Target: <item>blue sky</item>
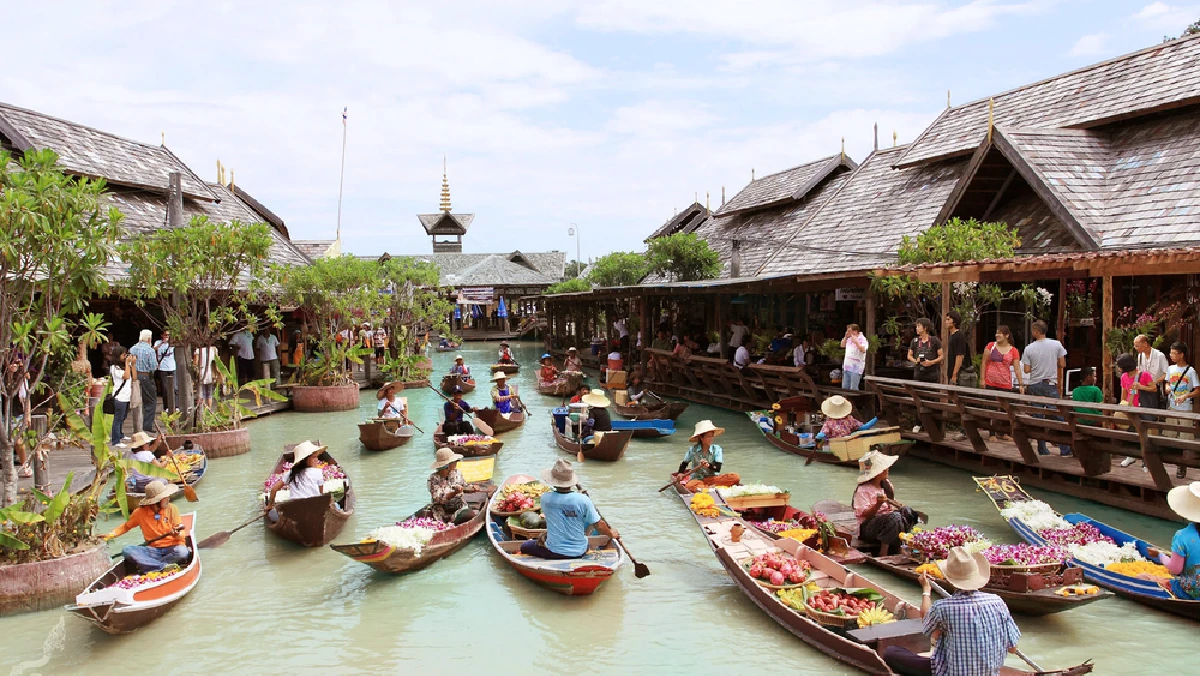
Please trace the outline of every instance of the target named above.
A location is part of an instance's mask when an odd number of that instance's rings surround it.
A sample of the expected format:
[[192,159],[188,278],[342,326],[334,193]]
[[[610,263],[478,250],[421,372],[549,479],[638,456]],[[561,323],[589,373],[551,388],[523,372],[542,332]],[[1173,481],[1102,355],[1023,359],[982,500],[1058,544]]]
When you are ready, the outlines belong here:
[[576,250],[567,224],[580,224],[584,259],[615,250],[640,250],[642,238],[697,196],[718,205],[722,185],[730,198],[751,178],[839,152],[843,137],[848,154],[859,161],[872,149],[872,124],[879,123],[881,145],[910,141],[945,107],[947,89],[955,105],[1154,44],[1200,18],[1200,5],[1146,1],[1058,0],[946,2],[627,0],[419,3],[379,2],[28,2],[6,9],[6,47],[9,68],[0,69],[0,100],[149,142],[165,142],[199,174],[212,181],[219,158],[240,184],[286,220],[294,238],[332,238],[335,230],[343,105],[349,107],[343,228],[344,250],[363,254],[427,252],[430,245],[414,214],[436,212],[443,154],[448,157],[454,211],[477,214],[465,244],[466,251]]

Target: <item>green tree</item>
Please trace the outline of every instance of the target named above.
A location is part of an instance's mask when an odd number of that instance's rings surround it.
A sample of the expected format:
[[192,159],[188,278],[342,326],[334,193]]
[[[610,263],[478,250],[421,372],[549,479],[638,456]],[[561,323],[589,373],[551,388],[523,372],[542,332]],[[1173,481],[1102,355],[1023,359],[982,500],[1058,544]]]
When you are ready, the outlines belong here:
[[915,238],[903,235],[898,252],[900,264],[942,263],[1012,257],[1021,242],[1016,230],[1001,222],[981,222],[974,219],[962,220],[956,217],[922,232]]
[[630,252],[614,252],[598,258],[591,267],[586,280],[600,287],[630,286],[637,284],[646,275],[647,269],[646,257],[642,254]]
[[428,376],[425,354],[418,348],[418,338],[427,332],[450,334],[449,319],[455,306],[445,297],[439,285],[440,273],[436,264],[407,257],[396,257],[379,261],[381,279],[389,292],[387,317],[385,322],[390,336],[389,358],[384,368],[390,378],[400,380],[413,380]]
[[579,277],[586,266],[578,261],[573,259],[564,265],[564,278],[572,278]]
[[51,151],[30,151],[14,164],[12,154],[0,150],[0,371],[4,376],[0,381],[0,473],[3,483],[0,508],[16,501],[16,469],[13,462],[13,442],[24,431],[14,428],[15,415],[29,412],[16,410],[21,389],[26,386],[31,393],[41,391],[51,358],[70,360],[75,345],[70,333],[78,326],[68,318],[86,311],[88,299],[108,293],[103,271],[120,234],[120,212],[104,205],[105,181],[67,176],[55,167],[58,157]]
[[[272,287],[274,274],[268,262],[272,241],[269,224],[215,223],[202,216],[195,216],[187,226],[161,229],[129,239],[118,248],[121,260],[128,261],[128,277],[121,287],[121,293],[142,308],[152,304],[161,311],[146,315],[161,328],[169,329],[176,349],[178,373],[191,375],[179,387],[186,394],[182,410],[191,411],[191,403],[200,399],[192,384],[199,388],[199,375],[190,358],[192,347],[214,347],[244,328],[254,329],[263,324],[283,326],[278,309],[264,293]],[[193,428],[205,419],[197,406],[194,420],[185,421],[184,428]]]
[[649,271],[661,275],[669,275],[674,281],[696,281],[715,278],[721,274],[720,254],[709,247],[708,243],[694,233],[676,233],[671,235],[655,239],[649,243],[646,255]]
[[548,286],[544,293],[549,294],[570,293],[587,291],[591,290],[591,285],[585,280],[578,278],[573,278]]

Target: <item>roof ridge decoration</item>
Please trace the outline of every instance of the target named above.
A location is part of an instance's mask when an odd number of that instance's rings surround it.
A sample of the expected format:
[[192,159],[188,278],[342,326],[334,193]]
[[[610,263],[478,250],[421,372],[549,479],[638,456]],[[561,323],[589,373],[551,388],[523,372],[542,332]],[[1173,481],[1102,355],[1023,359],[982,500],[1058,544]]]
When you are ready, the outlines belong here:
[[[843,153],[827,156],[758,178],[746,186],[724,205],[712,213],[716,216],[724,216],[769,208],[786,202],[802,200],[816,187],[840,167],[844,167],[852,171],[858,168],[858,164]],[[798,178],[798,182],[791,181]]]

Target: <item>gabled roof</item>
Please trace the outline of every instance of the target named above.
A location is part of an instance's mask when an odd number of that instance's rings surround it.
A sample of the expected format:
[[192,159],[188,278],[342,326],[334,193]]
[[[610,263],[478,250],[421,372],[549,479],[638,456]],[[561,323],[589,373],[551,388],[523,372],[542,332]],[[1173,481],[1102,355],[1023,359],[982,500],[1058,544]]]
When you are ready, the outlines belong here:
[[167,193],[169,174],[175,171],[181,172],[182,190],[185,196],[198,200],[213,200],[215,196],[205,183],[164,146],[156,146],[124,138],[89,127],[0,102],[0,136],[6,137],[13,147],[20,151],[48,149],[55,151],[59,157],[58,165],[66,172],[82,176],[105,179],[108,183]]
[[290,238],[290,234],[283,219],[276,214],[252,196],[240,186],[232,183],[229,187],[236,196],[260,216],[262,221],[270,223],[286,237]]
[[[1086,128],[1098,126],[1134,116],[1200,102],[1200,35],[1171,41],[1018,88],[993,96],[995,125],[1011,128],[1058,127]],[[989,98],[946,109],[895,162],[901,167],[972,152],[985,136],[988,122]]]
[[311,259],[315,259],[333,255],[338,255],[338,251],[334,250],[337,243],[336,239],[332,240],[292,240],[292,245]]
[[443,213],[417,215],[427,234],[432,235],[465,235],[474,218],[474,214],[449,214]]
[[[440,284],[444,286],[547,286],[562,280],[564,275],[565,254],[559,251],[543,252],[527,252],[515,251],[510,253],[466,253],[450,252],[411,254],[394,254],[393,257],[404,257],[433,263],[439,268]],[[376,259],[370,256],[360,256],[360,258]]]
[[855,169],[858,165],[844,154],[838,154],[811,162],[754,180],[717,211],[716,215],[721,216],[767,208],[802,199],[826,177],[840,167]]
[[644,242],[678,233],[688,233],[693,232],[709,220],[712,215],[710,211],[698,202],[694,203],[675,215],[644,240]]

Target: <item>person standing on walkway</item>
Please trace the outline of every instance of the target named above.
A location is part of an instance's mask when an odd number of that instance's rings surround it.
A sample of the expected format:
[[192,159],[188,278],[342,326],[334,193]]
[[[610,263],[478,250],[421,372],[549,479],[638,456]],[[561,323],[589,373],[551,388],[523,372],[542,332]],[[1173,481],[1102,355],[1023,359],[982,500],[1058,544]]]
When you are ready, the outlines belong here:
[[[1173,411],[1191,413],[1194,409],[1193,401],[1200,393],[1200,376],[1188,361],[1188,346],[1182,342],[1174,342],[1170,348],[1170,357],[1173,364],[1168,368],[1166,396],[1168,408]],[[1164,430],[1164,435],[1182,439],[1190,440],[1195,438],[1194,432],[1179,432],[1171,430]],[[1186,478],[1187,466],[1177,465],[1176,478],[1182,479]],[[1184,460],[1195,461],[1196,451],[1184,451]]]
[[168,413],[173,413],[177,411],[176,402],[176,386],[175,373],[176,369],[175,354],[175,348],[170,342],[170,330],[164,330],[159,341],[153,345],[157,360],[159,381],[162,389],[163,403],[163,412]]
[[130,382],[134,372],[135,358],[128,354],[123,347],[118,346],[109,352],[110,376],[112,380],[112,393],[114,408],[110,440],[111,444],[119,448],[125,448],[123,441],[123,425],[128,413],[132,390]]
[[264,377],[268,377],[274,380],[277,385],[280,381],[280,363],[278,352],[279,340],[270,330],[259,334],[256,343],[258,357],[264,368]]
[[842,388],[849,390],[858,390],[863,376],[869,344],[868,340],[861,332],[858,324],[848,324],[840,346],[845,350],[843,363]]
[[968,383],[963,381],[964,376],[975,373],[971,351],[965,332],[960,330],[962,320],[960,312],[952,310],[946,314],[944,320],[947,324],[949,332],[947,352],[949,371],[949,384],[973,387],[977,385],[977,378],[972,377]]
[[[1166,403],[1161,395],[1168,371],[1169,363],[1165,355],[1159,350],[1153,347],[1148,336],[1142,334],[1135,337],[1133,343],[1134,353],[1136,357],[1136,371],[1148,373],[1150,377],[1150,385],[1142,384],[1142,378],[1138,374],[1134,379],[1136,394],[1136,406],[1140,408],[1157,409],[1165,408]],[[1119,465],[1126,468],[1135,462],[1137,458],[1127,457]],[[1143,419],[1153,420],[1155,416],[1143,416]],[[1130,400],[1132,406],[1134,400]]]
[[237,375],[239,384],[244,384],[253,378],[254,355],[253,337],[249,328],[244,328],[232,336],[229,341],[230,346],[234,348],[237,356],[238,371]]
[[932,383],[940,383],[940,369],[938,365],[943,361],[943,351],[939,339],[932,335],[932,322],[926,318],[921,318],[916,321],[916,337],[911,341],[908,356],[908,361],[914,364],[914,379],[921,382]]
[[[1057,398],[1061,396],[1059,388],[1059,373],[1065,366],[1066,350],[1059,341],[1047,337],[1048,325],[1042,320],[1033,322],[1031,330],[1034,340],[1027,346],[1021,359],[1023,371],[1028,376],[1026,392],[1031,395],[1041,397]],[[1049,455],[1045,440],[1038,439],[1038,454]],[[1063,448],[1064,455],[1070,452]]]
[[[142,414],[141,429],[148,433],[156,433],[155,422],[157,410],[157,390],[154,377],[158,367],[158,357],[150,342],[152,338],[152,331],[145,329],[139,333],[139,342],[128,351],[136,358],[137,376],[141,394],[142,406]],[[135,420],[135,429],[139,422]]]

